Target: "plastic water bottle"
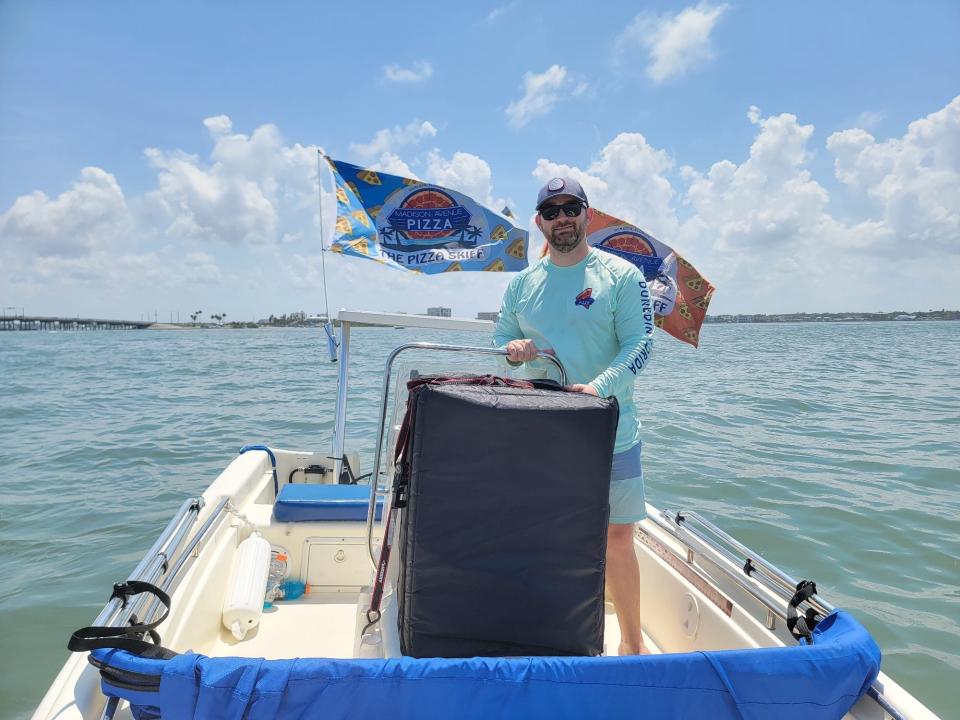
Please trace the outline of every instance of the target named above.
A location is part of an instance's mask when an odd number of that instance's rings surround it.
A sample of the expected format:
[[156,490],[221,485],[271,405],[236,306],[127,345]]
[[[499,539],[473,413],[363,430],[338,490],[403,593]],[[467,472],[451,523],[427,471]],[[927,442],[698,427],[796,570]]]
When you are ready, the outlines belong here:
[[271,559],[264,600],[264,607],[272,607],[272,603],[276,600],[282,598],[282,585],[286,577],[287,571],[287,553],[283,550],[272,549],[271,554]]
[[285,600],[295,600],[302,596],[305,592],[309,592],[309,585],[299,581],[293,580],[285,580],[280,587],[280,597]]

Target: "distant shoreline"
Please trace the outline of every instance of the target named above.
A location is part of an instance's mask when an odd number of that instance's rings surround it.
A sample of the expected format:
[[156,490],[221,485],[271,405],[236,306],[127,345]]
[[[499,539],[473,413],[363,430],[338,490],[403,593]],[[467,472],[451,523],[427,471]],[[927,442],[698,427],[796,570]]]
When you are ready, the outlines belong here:
[[[306,321],[295,315],[289,320],[278,318],[274,322],[232,321],[219,324],[209,323],[152,323],[145,321],[97,320],[73,318],[14,316],[0,316],[0,331],[78,330],[126,329],[181,330],[218,329],[268,329],[289,328],[316,329],[323,326],[314,320]],[[773,314],[735,314],[707,315],[704,319],[704,324],[822,323],[869,322],[960,321],[960,311],[943,309],[922,312],[854,313],[795,313]],[[331,322],[335,326],[339,326],[339,322],[335,317]]]
[[706,316],[704,322],[720,324],[729,323],[786,323],[809,322],[893,322],[942,320],[953,321],[960,320],[960,310],[944,310],[908,313],[899,311],[887,313],[806,313],[766,314],[710,315]]

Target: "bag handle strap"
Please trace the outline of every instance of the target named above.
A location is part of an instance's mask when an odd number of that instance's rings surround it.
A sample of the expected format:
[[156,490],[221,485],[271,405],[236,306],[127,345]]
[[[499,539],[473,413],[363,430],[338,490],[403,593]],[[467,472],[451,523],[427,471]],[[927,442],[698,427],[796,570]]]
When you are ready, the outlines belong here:
[[[138,655],[160,646],[161,638],[155,629],[168,617],[170,609],[170,596],[157,586],[145,581],[131,580],[115,584],[110,599],[120,598],[122,608],[126,608],[130,597],[144,593],[149,593],[158,599],[164,606],[164,611],[158,619],[149,623],[140,623],[135,615],[131,615],[131,624],[124,626],[89,626],[73,632],[67,644],[68,649],[74,652],[81,652],[103,648],[125,649]],[[147,634],[153,642],[147,642],[144,638]]]

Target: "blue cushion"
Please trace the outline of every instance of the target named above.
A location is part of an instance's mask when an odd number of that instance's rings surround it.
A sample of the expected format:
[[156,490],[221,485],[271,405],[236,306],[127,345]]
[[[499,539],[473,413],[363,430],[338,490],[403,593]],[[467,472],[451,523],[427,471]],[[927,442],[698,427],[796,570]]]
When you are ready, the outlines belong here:
[[[308,484],[287,484],[282,486],[274,506],[274,517],[279,521],[286,522],[309,521],[366,521],[370,494],[370,485]],[[376,518],[381,519],[383,502],[382,498],[377,501]]]

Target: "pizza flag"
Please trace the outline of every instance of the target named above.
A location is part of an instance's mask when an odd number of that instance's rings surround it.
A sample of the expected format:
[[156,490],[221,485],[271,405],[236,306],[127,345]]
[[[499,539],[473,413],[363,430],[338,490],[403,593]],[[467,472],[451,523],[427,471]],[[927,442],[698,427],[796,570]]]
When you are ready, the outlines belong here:
[[527,231],[517,227],[508,219],[484,207],[465,195],[440,186],[368,169],[327,158],[333,174],[337,201],[337,218],[330,249],[335,252],[374,260],[391,267],[429,274],[460,271],[519,271],[527,266]]
[[699,333],[715,288],[691,264],[669,247],[634,225],[594,209],[593,217],[587,227],[587,241],[590,245],[628,260],[642,270],[651,293],[656,325],[678,339],[698,347]]

